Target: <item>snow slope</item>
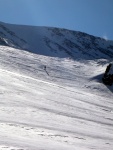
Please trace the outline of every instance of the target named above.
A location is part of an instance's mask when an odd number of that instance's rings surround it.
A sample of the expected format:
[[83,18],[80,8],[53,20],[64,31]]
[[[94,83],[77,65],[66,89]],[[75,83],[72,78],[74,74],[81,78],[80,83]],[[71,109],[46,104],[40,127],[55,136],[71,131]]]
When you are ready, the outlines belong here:
[[[22,35],[16,40],[16,44],[14,44],[15,38],[8,37],[4,30],[5,37],[1,36],[0,57],[0,150],[93,150],[91,149],[100,150],[112,150],[113,146],[113,86],[109,87],[102,85],[101,78],[108,62],[111,61],[112,51],[110,48],[111,53],[107,55],[107,54],[98,51],[97,59],[93,52],[97,53],[93,48],[92,55],[84,54],[77,48],[78,52],[70,58],[66,51],[61,52],[57,49],[58,53],[53,53],[49,48],[44,50],[42,49],[33,53],[26,51],[21,48],[23,39],[26,41],[28,47],[31,46],[29,50],[34,49],[33,45],[28,41],[27,36],[25,40]],[[46,45],[40,45],[43,47],[47,48]],[[113,41],[107,41],[111,44]],[[12,29],[17,33],[16,29]],[[112,47],[109,44],[108,47]],[[42,53],[44,55],[38,55]],[[93,60],[92,56],[95,56]],[[11,32],[11,27],[9,27]]]
[[0,33],[1,41],[2,45],[9,46],[26,50],[34,53],[43,55],[48,56],[64,58],[72,58],[77,60],[78,59],[103,59],[101,58],[112,60],[113,56],[113,41],[107,41],[98,37],[95,37],[91,35],[89,35],[85,33],[63,29],[57,28],[44,27],[24,26],[8,24],[0,22]]

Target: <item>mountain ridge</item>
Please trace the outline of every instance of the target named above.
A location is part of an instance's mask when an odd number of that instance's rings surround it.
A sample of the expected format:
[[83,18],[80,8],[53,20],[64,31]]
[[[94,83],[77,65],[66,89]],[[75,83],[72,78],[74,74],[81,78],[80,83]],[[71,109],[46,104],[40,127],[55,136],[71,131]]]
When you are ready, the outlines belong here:
[[99,59],[103,58],[104,59],[109,59],[111,60],[113,56],[113,41],[109,40],[107,41],[104,39],[97,37],[84,33],[78,31],[74,31],[65,29],[49,27],[39,27],[35,26],[19,25],[14,25],[10,24],[0,23],[0,40],[2,45],[18,48],[22,49],[38,54],[55,57],[68,57],[72,59]]

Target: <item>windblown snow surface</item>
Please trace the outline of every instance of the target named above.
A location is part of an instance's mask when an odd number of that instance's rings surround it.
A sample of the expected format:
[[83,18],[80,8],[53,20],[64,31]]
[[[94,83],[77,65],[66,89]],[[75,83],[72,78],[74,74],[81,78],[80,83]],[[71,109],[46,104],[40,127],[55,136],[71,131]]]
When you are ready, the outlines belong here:
[[[98,59],[93,59],[88,56],[81,59],[77,58],[81,56],[81,52],[78,51],[74,60],[69,57],[56,57],[38,54],[29,52],[22,49],[13,48],[6,44],[5,47],[3,43],[0,47],[0,150],[93,150],[113,150],[113,86],[106,86],[101,82],[101,78],[110,59],[103,59],[103,57]],[[7,41],[5,38],[3,42]]]

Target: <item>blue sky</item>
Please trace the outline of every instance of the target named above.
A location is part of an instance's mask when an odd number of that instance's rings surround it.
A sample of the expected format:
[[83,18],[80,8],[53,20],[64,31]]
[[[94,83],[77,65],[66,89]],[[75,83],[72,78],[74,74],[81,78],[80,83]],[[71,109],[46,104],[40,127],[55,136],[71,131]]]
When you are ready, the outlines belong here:
[[104,38],[113,40],[113,0],[0,0],[0,21],[8,23],[29,25],[42,26],[59,27],[73,30],[77,31],[81,31],[95,36],[104,37]]

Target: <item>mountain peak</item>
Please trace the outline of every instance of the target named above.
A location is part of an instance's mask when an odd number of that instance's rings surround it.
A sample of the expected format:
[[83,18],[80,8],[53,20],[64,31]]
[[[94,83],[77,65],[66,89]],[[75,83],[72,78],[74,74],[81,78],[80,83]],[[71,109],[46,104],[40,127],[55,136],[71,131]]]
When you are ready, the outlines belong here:
[[101,59],[99,58],[107,59],[111,59],[113,56],[113,41],[107,41],[104,39],[97,37],[84,33],[78,31],[74,31],[65,29],[49,27],[42,27],[17,25],[7,24],[0,22],[0,44],[5,45],[9,45],[8,46],[22,49],[38,54],[55,57],[68,57],[72,59],[78,59],[76,58],[83,59]]

